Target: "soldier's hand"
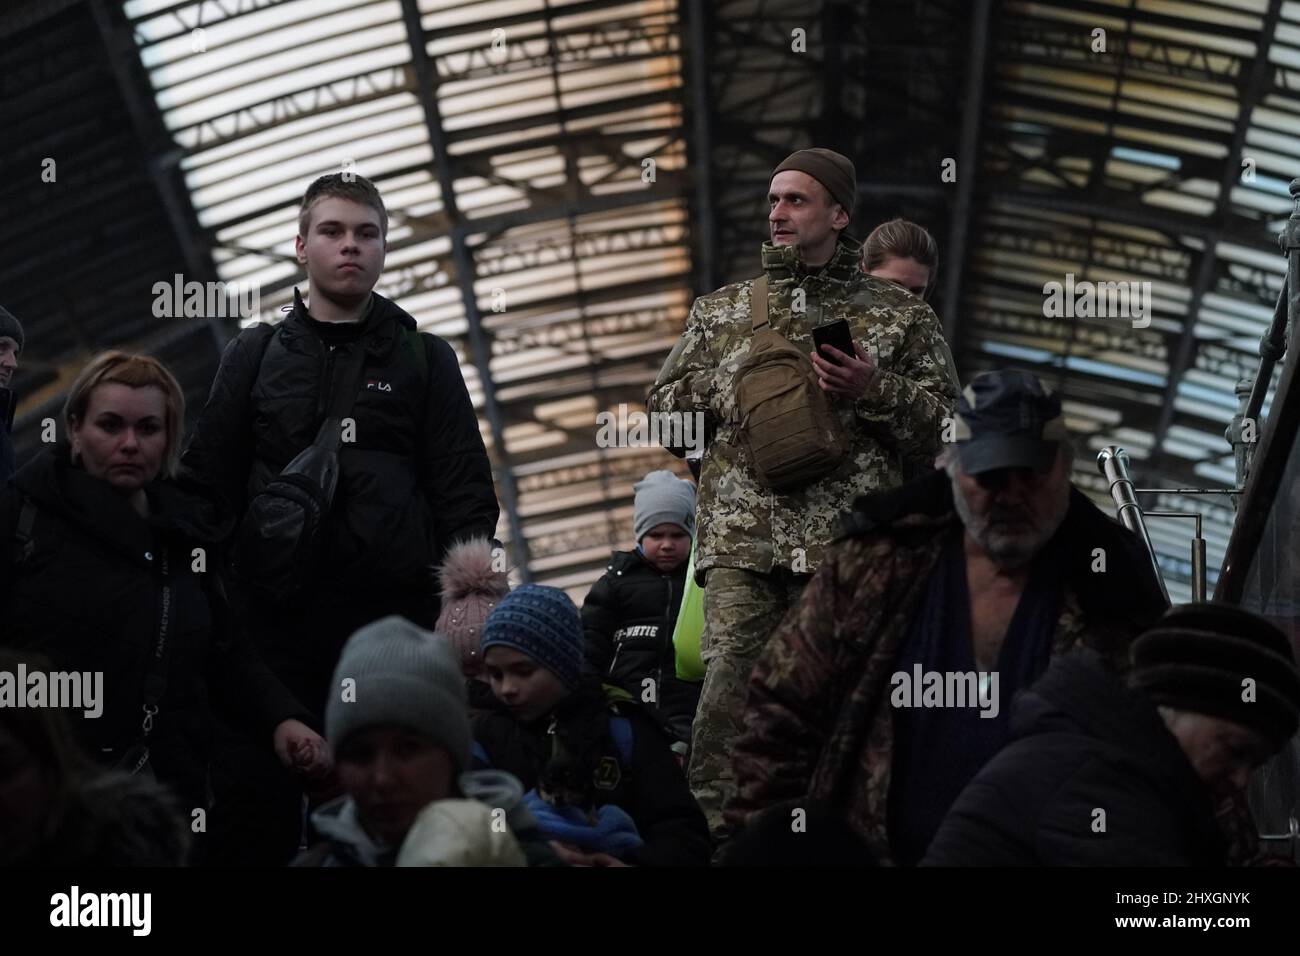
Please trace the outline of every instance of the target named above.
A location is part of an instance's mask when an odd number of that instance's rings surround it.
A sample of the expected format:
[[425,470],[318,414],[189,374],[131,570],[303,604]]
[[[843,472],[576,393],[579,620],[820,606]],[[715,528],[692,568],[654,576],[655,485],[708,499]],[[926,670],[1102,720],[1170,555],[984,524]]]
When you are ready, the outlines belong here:
[[863,397],[871,386],[878,372],[878,367],[872,358],[864,351],[859,343],[854,341],[855,358],[847,355],[830,345],[820,346],[821,354],[813,354],[812,359],[822,389],[827,392],[846,395],[854,399]]

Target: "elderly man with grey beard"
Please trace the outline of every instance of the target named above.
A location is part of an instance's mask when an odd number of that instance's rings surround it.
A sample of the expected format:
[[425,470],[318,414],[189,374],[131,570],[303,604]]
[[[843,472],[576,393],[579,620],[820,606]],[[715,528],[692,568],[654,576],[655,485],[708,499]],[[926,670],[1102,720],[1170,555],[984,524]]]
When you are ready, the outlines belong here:
[[977,375],[963,393],[935,473],[895,491],[859,498],[826,562],[767,645],[749,680],[744,733],[733,754],[739,794],[726,806],[728,823],[744,827],[762,813],[790,814],[813,801],[837,809],[884,863],[918,863],[948,809],[964,787],[1008,739],[1008,702],[1039,676],[1054,656],[1083,644],[1123,667],[1129,642],[1167,606],[1140,541],[1069,484],[1073,454],[1058,397],[1028,372],[998,371]]

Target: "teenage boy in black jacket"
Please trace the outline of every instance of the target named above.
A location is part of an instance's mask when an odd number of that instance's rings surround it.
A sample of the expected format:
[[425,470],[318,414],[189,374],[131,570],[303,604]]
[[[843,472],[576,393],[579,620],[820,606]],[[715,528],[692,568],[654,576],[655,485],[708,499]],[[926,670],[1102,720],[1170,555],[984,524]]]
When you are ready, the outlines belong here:
[[582,607],[587,672],[627,693],[656,719],[684,754],[688,743],[702,684],[678,679],[672,638],[682,599],[695,522],[695,487],[667,471],[652,471],[635,485],[634,533],[638,544],[634,551],[615,551],[606,573],[592,586]]
[[633,823],[642,845],[616,852],[570,843],[538,817],[542,831],[552,833],[553,846],[566,864],[594,866],[659,866],[708,865],[711,849],[707,826],[661,729],[635,705],[607,703],[597,681],[582,675],[582,631],[578,610],[562,590],[527,584],[509,593],[488,616],[481,641],[485,669],[498,704],[497,710],[474,719],[474,767],[500,769],[516,776],[530,792],[527,801],[542,800],[558,809],[573,808],[589,814],[587,820],[607,819],[616,806]]
[[[185,477],[203,487],[238,523],[255,497],[313,441],[356,350],[364,350],[361,384],[346,415],[355,423],[340,452],[338,487],[320,537],[309,586],[293,597],[257,593],[259,569],[234,558],[242,585],[235,596],[264,659],[300,700],[320,716],[338,656],[349,634],[371,621],[395,613],[430,629],[438,616],[437,567],[451,544],[473,536],[492,538],[499,514],[490,465],[454,349],[440,337],[418,332],[412,316],[373,290],[384,266],[388,219],[379,191],[360,175],[332,174],[313,181],[301,202],[296,251],[309,279],[306,303],[295,288],[293,309],[279,326],[260,324],[246,329],[228,346],[182,462]],[[291,859],[298,846],[301,794],[290,777],[267,761],[243,755],[213,770],[219,805],[229,810],[214,826],[237,821],[237,833],[223,835],[234,862],[278,864]]]

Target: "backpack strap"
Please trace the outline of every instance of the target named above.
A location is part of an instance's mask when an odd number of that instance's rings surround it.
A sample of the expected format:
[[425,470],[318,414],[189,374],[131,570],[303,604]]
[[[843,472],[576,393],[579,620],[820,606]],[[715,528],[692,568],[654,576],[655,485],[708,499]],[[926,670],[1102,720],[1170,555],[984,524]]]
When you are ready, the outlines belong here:
[[[631,723],[628,718],[615,714],[610,714],[608,725],[610,736],[616,747],[621,763],[626,767],[631,767],[634,738]],[[493,765],[489,754],[481,743],[476,739],[471,742],[471,758],[481,762],[485,768],[492,768]]]
[[486,768],[492,768],[492,763],[491,758],[481,743],[477,740],[473,740],[471,744],[471,759],[480,761]]
[[255,384],[260,376],[260,371],[271,341],[275,336],[280,326],[267,323],[260,323],[256,328],[261,337],[258,343],[257,360],[250,389]]
[[755,332],[768,325],[768,278],[766,273],[754,280],[751,289],[751,315],[752,327]]
[[620,759],[625,767],[630,767],[632,763],[633,741],[633,734],[630,719],[613,713],[609,719],[609,729],[610,735],[618,751]]
[[406,333],[414,353],[417,366],[420,372],[422,381],[426,384],[429,376],[428,363],[428,358],[425,341],[418,329],[407,329]]
[[19,516],[14,530],[13,545],[13,563],[15,567],[21,566],[30,558],[35,545],[32,533],[37,512],[34,502],[27,495],[22,495]]

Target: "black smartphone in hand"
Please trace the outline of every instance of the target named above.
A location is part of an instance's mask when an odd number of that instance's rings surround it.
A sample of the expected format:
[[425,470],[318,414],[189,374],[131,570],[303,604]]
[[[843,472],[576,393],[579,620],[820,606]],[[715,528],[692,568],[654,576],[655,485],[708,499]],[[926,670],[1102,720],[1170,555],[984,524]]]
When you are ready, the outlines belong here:
[[855,357],[853,342],[847,320],[841,319],[837,321],[813,328],[813,337],[817,352],[823,359],[828,359],[821,349],[821,345],[829,345],[839,350],[849,357]]

